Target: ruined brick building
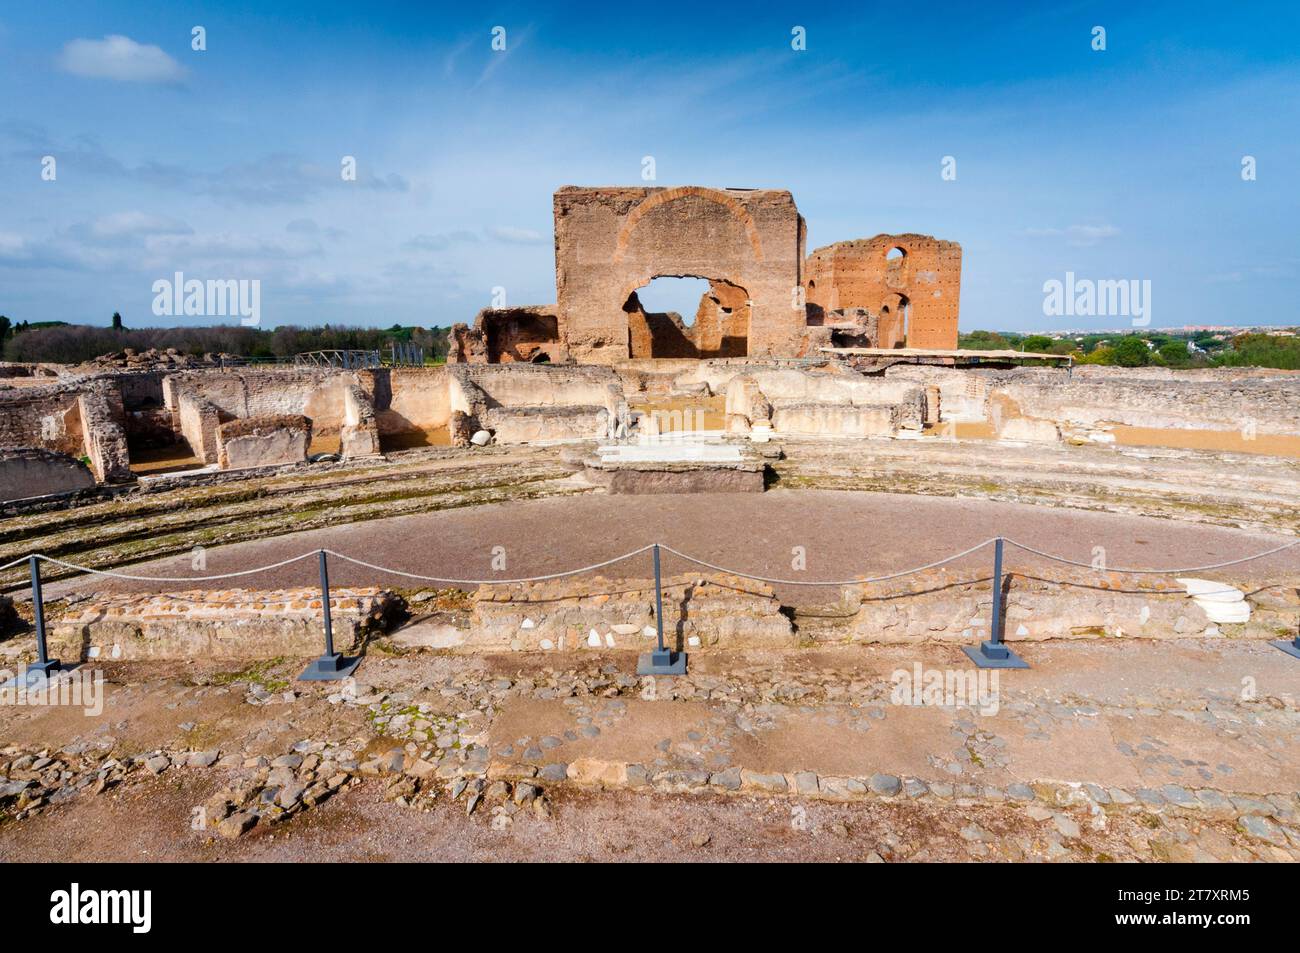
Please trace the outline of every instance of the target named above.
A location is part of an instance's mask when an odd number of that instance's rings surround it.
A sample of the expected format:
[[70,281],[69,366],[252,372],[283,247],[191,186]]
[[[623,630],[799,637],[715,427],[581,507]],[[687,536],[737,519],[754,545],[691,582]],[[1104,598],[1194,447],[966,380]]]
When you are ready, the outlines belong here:
[[[837,243],[805,254],[806,226],[789,191],[698,187],[565,187],[554,194],[556,305],[481,311],[473,326],[455,325],[450,360],[470,363],[549,362],[613,363],[639,358],[801,357],[825,345],[956,348],[961,259],[960,245],[918,234],[890,235]],[[695,277],[710,282],[692,321],[674,313],[646,313],[637,292],[658,277]]]

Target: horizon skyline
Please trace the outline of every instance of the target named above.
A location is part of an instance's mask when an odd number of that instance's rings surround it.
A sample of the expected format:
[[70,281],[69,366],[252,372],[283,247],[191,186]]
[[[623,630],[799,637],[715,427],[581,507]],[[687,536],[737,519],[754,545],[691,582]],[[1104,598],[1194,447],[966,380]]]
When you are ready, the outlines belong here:
[[[1197,326],[1296,326],[1300,263],[1293,235],[1300,199],[1289,186],[1300,148],[1289,131],[1300,117],[1300,58],[1286,39],[1300,24],[1300,10],[1268,2],[1225,16],[1212,4],[1072,5],[1062,10],[943,7],[923,39],[910,35],[906,11],[763,12],[744,21],[669,3],[655,19],[583,4],[537,14],[508,7],[490,17],[405,4],[361,14],[335,1],[266,13],[250,3],[98,5],[76,0],[55,11],[0,12],[0,71],[11,94],[0,124],[0,308],[13,321],[102,324],[116,310],[130,327],[186,326],[152,312],[153,283],[178,271],[204,279],[260,281],[263,327],[318,324],[447,326],[472,319],[503,287],[509,306],[555,302],[551,193],[566,183],[786,188],[808,223],[807,252],[836,241],[916,231],[963,245],[960,329],[1066,334],[1044,311],[1044,284],[1074,273],[1090,281],[1149,281],[1155,290],[1150,329]],[[1116,315],[1099,315],[1087,330],[1114,330]],[[1092,50],[1094,25],[1105,26],[1106,49]],[[806,49],[792,49],[793,28],[805,28]],[[641,178],[645,158],[654,157],[655,180]],[[890,37],[889,57],[879,58],[879,36]],[[491,48],[502,25],[505,49]],[[201,25],[205,49],[191,48]]]

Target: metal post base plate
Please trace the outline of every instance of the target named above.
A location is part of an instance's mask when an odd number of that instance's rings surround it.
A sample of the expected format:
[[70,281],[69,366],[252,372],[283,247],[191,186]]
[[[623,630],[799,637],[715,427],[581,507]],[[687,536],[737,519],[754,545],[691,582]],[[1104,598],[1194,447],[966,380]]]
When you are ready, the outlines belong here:
[[1300,660],[1300,645],[1295,641],[1271,641],[1269,644],[1294,657]]
[[0,688],[12,690],[21,688],[26,689],[38,688],[59,672],[64,670],[58,660],[49,660],[43,663],[36,662],[29,664],[24,672],[4,683]]
[[682,675],[686,674],[687,654],[677,652],[656,650],[639,656],[637,670],[637,675]]
[[27,667],[26,672],[28,676],[36,675],[48,677],[61,669],[61,665],[58,659],[51,659],[44,662],[36,662],[30,663]]
[[361,657],[345,657],[337,653],[331,656],[322,656],[312,661],[303,672],[299,675],[298,680],[307,681],[322,681],[341,680],[351,676],[361,661]]
[[996,643],[989,641],[985,641],[978,647],[964,646],[963,650],[979,668],[1000,669],[1027,669],[1031,667],[1027,663],[1003,643]]

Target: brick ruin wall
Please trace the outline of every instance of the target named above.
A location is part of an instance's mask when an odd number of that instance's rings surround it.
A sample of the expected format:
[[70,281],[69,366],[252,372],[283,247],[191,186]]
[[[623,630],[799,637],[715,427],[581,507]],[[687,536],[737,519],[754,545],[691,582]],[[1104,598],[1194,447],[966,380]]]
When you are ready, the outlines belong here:
[[[910,347],[951,349],[957,346],[961,267],[961,245],[926,235],[878,235],[870,239],[846,241],[816,249],[808,256],[804,271],[804,283],[811,321],[822,323],[824,315],[836,309],[863,308],[878,316],[878,347],[891,348],[905,343]],[[890,258],[893,249],[901,249],[902,255]]]
[[453,324],[449,336],[448,363],[558,363],[569,359],[561,339],[555,305],[482,309],[470,327],[462,323]]
[[86,458],[97,479],[102,482],[122,482],[131,480],[123,403],[117,381],[112,378],[90,381],[82,380],[10,390],[0,395],[0,449],[37,448],[65,454],[78,459]]
[[577,361],[608,364],[633,357],[630,318],[624,309],[632,293],[661,276],[699,277],[743,290],[751,304],[744,354],[753,356],[796,354],[807,321],[798,297],[804,245],[804,224],[789,191],[643,187],[584,188],[565,186],[554,194],[557,305],[560,332],[568,353]]

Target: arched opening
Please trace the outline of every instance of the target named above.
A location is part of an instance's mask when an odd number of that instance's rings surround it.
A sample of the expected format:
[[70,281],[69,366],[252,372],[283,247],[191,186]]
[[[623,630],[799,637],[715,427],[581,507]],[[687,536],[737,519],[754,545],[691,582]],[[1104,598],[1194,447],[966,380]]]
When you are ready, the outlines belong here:
[[879,346],[885,348],[901,348],[907,346],[907,336],[911,310],[910,298],[900,293],[891,293],[886,297],[881,309],[879,320]]
[[629,354],[633,359],[668,358],[742,357],[747,355],[750,312],[750,304],[746,290],[725,280],[695,275],[659,275],[631,292],[622,306],[628,321]]
[[695,324],[702,299],[710,290],[709,280],[692,276],[658,276],[635,292],[646,314],[676,315],[687,329]]
[[900,260],[906,257],[906,250],[899,246],[894,246],[887,251],[886,258],[887,261],[893,261]]

